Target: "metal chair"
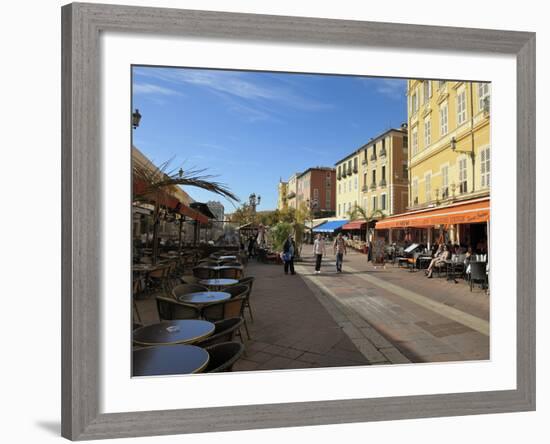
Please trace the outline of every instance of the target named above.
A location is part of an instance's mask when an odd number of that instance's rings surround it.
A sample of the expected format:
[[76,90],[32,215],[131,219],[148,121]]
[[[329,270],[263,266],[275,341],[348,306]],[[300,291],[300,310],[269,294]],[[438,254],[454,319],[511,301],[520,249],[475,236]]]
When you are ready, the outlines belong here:
[[179,296],[190,293],[208,291],[207,287],[201,285],[195,284],[182,284],[178,285],[173,288],[171,293],[173,297],[177,300]]
[[219,278],[240,279],[242,276],[242,270],[243,269],[234,267],[235,268],[223,268],[219,270],[218,275]]
[[161,296],[157,296],[156,298],[158,314],[160,320],[194,319],[199,319],[201,316],[201,311],[199,307],[192,305],[183,303],[171,298]]
[[193,344],[200,347],[205,347],[224,342],[228,342],[233,341],[235,334],[239,332],[240,328],[244,321],[243,318],[238,317],[234,318],[230,318],[215,322],[215,330],[213,334],[199,342]]
[[[202,318],[212,322],[230,318],[239,317],[243,318],[245,295],[237,296],[224,301],[207,305],[202,308]],[[244,324],[248,339],[251,338],[245,322]]]
[[470,281],[470,291],[473,291],[473,286],[476,282],[480,282],[482,286],[481,288],[485,289],[487,284],[486,262],[470,262],[470,273],[469,277]]
[[239,283],[247,286],[248,290],[246,294],[245,305],[245,309],[248,309],[251,321],[254,322],[252,310],[250,300],[251,293],[255,278],[251,276],[250,277],[246,277],[239,280]]
[[210,359],[204,373],[225,372],[230,372],[235,363],[242,355],[244,351],[244,344],[237,342],[224,342],[206,348],[206,351],[209,353]]

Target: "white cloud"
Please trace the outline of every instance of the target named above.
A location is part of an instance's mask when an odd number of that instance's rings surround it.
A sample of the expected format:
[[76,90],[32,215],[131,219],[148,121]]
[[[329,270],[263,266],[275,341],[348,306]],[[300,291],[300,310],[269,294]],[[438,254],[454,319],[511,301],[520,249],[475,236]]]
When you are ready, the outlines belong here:
[[156,95],[170,96],[177,95],[181,95],[181,93],[175,90],[174,90],[149,83],[134,83],[133,88],[133,93],[140,94],[149,95],[147,94]]

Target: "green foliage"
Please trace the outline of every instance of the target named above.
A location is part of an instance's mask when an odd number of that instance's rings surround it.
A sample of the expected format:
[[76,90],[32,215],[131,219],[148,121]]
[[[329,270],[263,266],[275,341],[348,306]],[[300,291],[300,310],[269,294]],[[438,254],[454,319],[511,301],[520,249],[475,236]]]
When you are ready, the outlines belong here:
[[293,233],[294,229],[293,224],[286,222],[280,222],[271,227],[270,233],[273,244],[274,249],[277,251],[282,251],[284,242],[285,242],[289,235]]

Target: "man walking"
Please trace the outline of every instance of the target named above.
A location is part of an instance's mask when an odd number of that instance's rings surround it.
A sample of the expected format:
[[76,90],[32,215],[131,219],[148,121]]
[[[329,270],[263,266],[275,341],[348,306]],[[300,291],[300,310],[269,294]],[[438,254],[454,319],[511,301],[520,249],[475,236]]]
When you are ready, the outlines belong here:
[[337,272],[342,272],[342,268],[343,258],[344,254],[347,254],[346,245],[341,233],[339,233],[336,238],[333,245],[334,252],[336,256],[336,266]]
[[316,261],[315,268],[315,272],[316,274],[320,274],[321,263],[323,255],[326,253],[324,240],[322,239],[321,234],[317,234],[316,238],[314,242],[313,251]]

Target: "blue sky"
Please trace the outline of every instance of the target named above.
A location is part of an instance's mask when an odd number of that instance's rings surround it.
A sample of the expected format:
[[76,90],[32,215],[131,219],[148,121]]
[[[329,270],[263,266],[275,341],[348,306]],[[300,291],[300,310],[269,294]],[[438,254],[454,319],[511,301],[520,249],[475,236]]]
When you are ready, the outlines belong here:
[[[231,71],[177,68],[134,67],[133,72],[133,108],[138,108],[142,116],[141,125],[133,132],[134,144],[157,165],[172,158],[170,166],[175,169],[206,168],[208,173],[216,176],[217,181],[225,183],[244,201],[252,192],[263,196],[259,210],[275,209],[277,204],[277,185],[280,178],[284,180],[297,171],[302,171],[313,166],[330,166],[381,132],[406,122],[406,80],[347,76]],[[186,188],[187,192],[197,201],[220,200],[230,213],[234,207],[227,200],[197,188]]]

